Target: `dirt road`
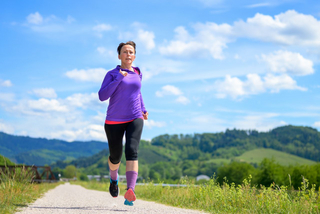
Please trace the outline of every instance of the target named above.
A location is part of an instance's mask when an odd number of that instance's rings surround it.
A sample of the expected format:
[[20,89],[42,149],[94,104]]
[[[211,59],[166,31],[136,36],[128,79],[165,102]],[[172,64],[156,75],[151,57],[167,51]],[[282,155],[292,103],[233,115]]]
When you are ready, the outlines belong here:
[[54,189],[48,191],[44,196],[28,206],[16,213],[26,214],[67,213],[102,213],[100,214],[108,213],[113,214],[115,213],[120,214],[124,213],[129,214],[150,214],[154,213],[173,214],[199,214],[204,212],[192,210],[177,208],[164,205],[153,202],[144,201],[138,199],[132,207],[123,205],[124,201],[123,195],[113,199],[108,192],[89,190],[77,185],[72,185],[67,183],[58,186]]

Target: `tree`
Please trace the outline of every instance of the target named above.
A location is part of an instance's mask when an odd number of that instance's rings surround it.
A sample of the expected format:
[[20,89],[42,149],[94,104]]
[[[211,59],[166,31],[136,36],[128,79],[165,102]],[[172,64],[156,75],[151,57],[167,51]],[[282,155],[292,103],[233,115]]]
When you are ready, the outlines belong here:
[[228,184],[234,183],[237,185],[242,184],[243,180],[249,177],[250,174],[253,175],[255,170],[253,166],[247,163],[235,161],[218,168],[217,178],[218,176],[217,181],[221,184],[225,181],[225,177],[226,179]]
[[73,165],[68,165],[64,170],[64,177],[68,178],[72,178],[76,177],[76,171],[77,171],[75,166]]

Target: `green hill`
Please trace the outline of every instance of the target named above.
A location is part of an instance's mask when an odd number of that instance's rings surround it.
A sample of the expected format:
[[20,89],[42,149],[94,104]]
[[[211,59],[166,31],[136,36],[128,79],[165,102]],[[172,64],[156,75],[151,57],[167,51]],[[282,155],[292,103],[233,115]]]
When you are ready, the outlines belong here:
[[9,165],[7,166],[12,165],[16,164],[14,163],[7,158],[1,155],[0,156],[0,165]]
[[[315,129],[309,127],[295,126],[282,126],[274,129],[268,132],[260,132],[253,130],[231,130],[227,129],[225,132],[182,135],[170,135],[166,134],[155,137],[150,142],[142,140],[139,147],[139,171],[143,174],[155,178],[162,178],[169,179],[178,178],[184,175],[194,177],[200,174],[204,174],[211,175],[224,163],[239,159],[247,162],[257,164],[265,157],[273,158],[280,163],[285,165],[297,163],[295,162],[309,164],[313,161],[320,161],[320,133]],[[98,142],[73,142],[71,143],[59,140],[50,140],[39,138],[22,137],[9,135],[0,132],[0,153],[5,156],[18,163],[34,164],[39,165],[49,164],[54,167],[58,167],[62,169],[69,164],[75,165],[84,172],[92,174],[99,173],[106,174],[108,169],[107,164],[108,150],[102,150],[108,148],[106,143]],[[125,170],[125,165],[121,164],[120,173]],[[124,155],[122,162],[125,163]]]
[[63,160],[74,159],[81,157],[90,156],[103,150],[108,148],[107,143],[95,141],[84,142],[78,141],[72,142],[68,142],[61,140],[55,140],[57,139],[50,140],[43,138],[34,138],[22,136],[15,136],[0,132],[0,154],[8,158],[12,161],[19,164],[36,165],[41,165],[50,164],[59,160]]
[[249,151],[246,152],[240,156],[234,158],[237,160],[249,163],[252,163],[259,164],[264,158],[273,159],[278,163],[285,166],[292,165],[300,164],[303,165],[311,165],[317,163],[314,161],[310,160],[293,155],[283,152],[277,151],[273,149],[269,149],[259,148],[261,149],[256,149]]

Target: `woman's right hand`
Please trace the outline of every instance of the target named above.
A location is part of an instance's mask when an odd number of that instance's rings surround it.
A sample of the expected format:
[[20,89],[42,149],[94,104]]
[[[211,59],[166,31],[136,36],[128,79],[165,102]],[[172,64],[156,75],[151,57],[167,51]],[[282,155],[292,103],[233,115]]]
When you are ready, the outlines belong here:
[[120,68],[120,72],[123,76],[127,76],[129,74],[125,71],[122,71]]

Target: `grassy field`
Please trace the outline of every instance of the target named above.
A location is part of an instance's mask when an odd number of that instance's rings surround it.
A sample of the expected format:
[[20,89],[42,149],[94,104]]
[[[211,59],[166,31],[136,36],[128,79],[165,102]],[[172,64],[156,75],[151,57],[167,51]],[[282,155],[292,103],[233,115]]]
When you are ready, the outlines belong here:
[[55,187],[61,183],[52,183],[34,184],[30,183],[30,178],[25,172],[20,170],[16,170],[14,174],[9,175],[2,173],[0,176],[0,213],[15,213],[20,207],[26,207],[30,203],[34,201],[47,191]]
[[250,163],[255,163],[259,164],[265,158],[271,159],[274,158],[276,162],[277,162],[281,165],[286,165],[284,166],[300,164],[301,165],[309,165],[314,164],[317,162],[302,158],[297,156],[282,152],[271,149],[259,148],[261,149],[256,149],[246,152],[242,155],[235,158],[236,159],[240,161],[242,161]]
[[[257,188],[250,185],[250,176],[248,180],[244,180],[243,184],[238,186],[225,184],[222,186],[218,185],[216,181],[212,179],[206,184],[196,186],[183,180],[182,184],[186,184],[188,187],[169,187],[155,186],[151,183],[136,187],[135,191],[138,199],[153,201],[173,206],[190,209],[201,210],[212,213],[287,213],[320,213],[320,203],[319,192],[314,189],[316,188],[306,189],[308,183],[307,179],[299,191],[294,191],[286,187],[279,187],[275,185],[268,187]],[[91,182],[75,182],[75,184],[79,184],[86,188],[98,190],[108,191],[109,183]],[[120,185],[121,193],[124,194],[126,185]]]

